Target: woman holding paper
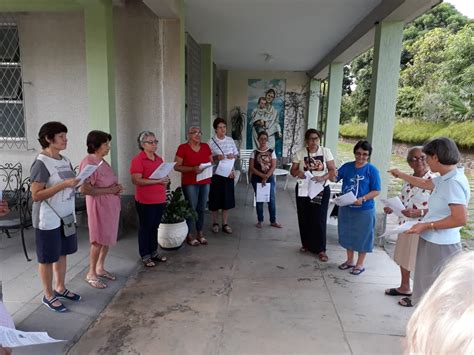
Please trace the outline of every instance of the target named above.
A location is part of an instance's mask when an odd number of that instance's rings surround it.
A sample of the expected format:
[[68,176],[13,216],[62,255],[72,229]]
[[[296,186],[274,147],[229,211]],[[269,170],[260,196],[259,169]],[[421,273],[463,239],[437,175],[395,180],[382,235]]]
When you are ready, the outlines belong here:
[[[299,228],[302,246],[300,251],[304,252],[309,251],[317,254],[319,259],[323,262],[329,261],[326,252],[326,233],[327,215],[330,193],[330,189],[326,182],[336,176],[336,168],[333,156],[330,150],[320,145],[320,141],[322,137],[322,133],[315,129],[308,129],[305,134],[305,139],[306,147],[296,152],[293,158],[292,165],[290,171],[291,175],[298,178],[296,189],[296,199]],[[318,183],[322,185],[323,190],[313,198],[308,197],[308,186],[313,183]]]
[[83,171],[87,166],[92,165],[99,167],[89,176],[81,187],[81,192],[86,195],[86,202],[90,245],[89,270],[86,276],[86,282],[94,288],[102,289],[108,286],[101,279],[115,280],[117,278],[105,269],[105,260],[110,246],[116,245],[117,238],[121,205],[120,200],[120,194],[123,190],[122,185],[118,183],[118,179],[110,165],[104,158],[110,152],[110,143],[112,136],[105,132],[95,130],[88,133],[86,141],[88,155],[84,158],[80,164],[80,171]]
[[[209,209],[212,213],[212,231],[215,233],[219,232],[218,215],[219,210],[222,210],[222,231],[231,235],[232,230],[228,223],[228,210],[235,208],[234,183],[234,173],[233,164],[238,154],[238,150],[233,139],[225,135],[226,133],[226,121],[219,117],[214,120],[213,125],[216,135],[209,140],[208,144],[211,149],[214,162],[218,164],[217,168],[212,178],[209,194]],[[230,165],[232,165],[230,172],[229,171]]]
[[[401,278],[401,285],[397,288],[390,288],[385,290],[385,294],[393,296],[411,296],[410,277],[411,271],[414,271],[418,241],[419,235],[398,234],[394,255],[394,261],[400,266]],[[402,187],[399,198],[405,208],[400,212],[404,215],[399,217],[399,223],[400,225],[408,221],[421,221],[424,216],[428,211],[427,207],[430,191],[417,187],[405,182]],[[413,172],[412,176],[429,179],[435,176],[428,168],[426,164],[426,156],[422,151],[422,147],[417,146],[410,149],[407,155],[407,161]],[[391,208],[385,206],[384,212],[388,214],[393,212]]]
[[412,185],[423,189],[432,191],[428,201],[428,212],[424,217],[422,222],[416,224],[406,231],[406,234],[420,234],[417,252],[412,299],[406,297],[398,301],[400,305],[409,307],[418,302],[435,280],[444,264],[462,250],[460,242],[460,230],[467,222],[467,207],[470,197],[470,191],[469,184],[462,167],[457,167],[461,157],[455,142],[449,138],[442,137],[431,140],[423,146],[423,152],[426,156],[426,161],[431,171],[441,175],[430,179],[422,178],[403,173],[396,169],[388,170],[394,177],[401,178]]
[[176,164],[174,169],[182,173],[182,177],[181,182],[184,195],[198,215],[198,219],[194,222],[191,218],[186,221],[189,229],[188,235],[186,239],[189,245],[194,246],[209,244],[203,234],[204,213],[209,192],[209,184],[211,183],[212,169],[212,152],[207,143],[201,143],[201,137],[202,133],[199,127],[189,127],[188,134],[188,142],[180,145],[177,150],[175,160]]
[[149,131],[142,131],[137,138],[138,146],[141,152],[133,158],[131,162],[130,171],[132,182],[136,187],[135,196],[135,204],[139,219],[138,240],[139,248],[139,252],[142,262],[145,267],[155,267],[157,262],[164,262],[168,259],[158,253],[157,231],[164,211],[166,206],[166,187],[170,181],[168,176],[158,179],[151,179],[150,177],[163,162],[162,158],[156,154],[158,140],[156,138],[154,133]]
[[[67,267],[67,255],[77,252],[77,238],[76,234],[65,236],[63,232],[61,218],[74,216],[75,202],[75,188],[80,181],[75,176],[69,159],[59,153],[67,148],[67,127],[60,122],[47,122],[39,129],[38,140],[41,145],[42,150],[33,163],[30,170],[31,190],[33,203],[32,212],[32,222],[35,229],[36,252],[39,265],[39,275],[43,288],[43,295],[42,303],[50,309],[57,312],[64,312],[68,310],[59,299],[65,299],[73,301],[79,301],[81,296],[68,290],[65,286],[65,278]],[[55,286],[53,289],[53,275],[55,280]]]
[[[261,131],[258,135],[259,148],[253,151],[249,163],[249,168],[252,175],[251,180],[255,192],[257,195],[257,184],[264,186],[269,183],[270,187],[270,199],[268,203],[268,208],[270,216],[270,225],[277,228],[282,228],[282,225],[276,221],[276,193],[275,195],[276,182],[273,173],[276,167],[276,155],[273,149],[270,149],[267,145],[269,137],[265,131]],[[263,202],[256,201],[257,221],[256,228],[262,228],[264,218],[263,209]]]
[[[342,191],[344,195],[352,192],[356,199],[355,203],[345,206],[340,206],[338,214],[338,226],[339,242],[347,251],[347,260],[338,267],[342,270],[351,269],[350,273],[354,275],[359,275],[365,271],[364,265],[365,257],[368,252],[372,252],[374,239],[375,217],[375,204],[374,199],[380,192],[380,175],[378,169],[373,165],[368,162],[372,151],[372,147],[368,141],[360,141],[354,146],[353,150],[355,157],[355,161],[346,163],[340,167],[337,173],[337,181],[343,180]],[[354,252],[358,252],[358,257],[354,265]]]

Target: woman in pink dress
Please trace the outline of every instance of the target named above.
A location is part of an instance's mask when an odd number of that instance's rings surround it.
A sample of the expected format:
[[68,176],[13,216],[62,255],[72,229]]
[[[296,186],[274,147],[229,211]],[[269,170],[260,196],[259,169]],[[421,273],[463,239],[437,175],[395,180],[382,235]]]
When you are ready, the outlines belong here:
[[115,280],[116,276],[105,270],[104,263],[110,246],[116,245],[120,211],[121,207],[119,194],[123,191],[123,187],[118,182],[117,177],[109,164],[103,159],[109,152],[110,148],[109,144],[112,138],[110,134],[100,131],[94,130],[89,133],[87,137],[87,148],[89,155],[84,158],[80,165],[80,171],[87,165],[100,165],[97,169],[85,182],[81,188],[81,192],[86,195],[86,201],[88,220],[89,234],[91,246],[90,251],[90,265],[88,273],[85,279],[92,287],[102,289],[108,286],[102,279]]

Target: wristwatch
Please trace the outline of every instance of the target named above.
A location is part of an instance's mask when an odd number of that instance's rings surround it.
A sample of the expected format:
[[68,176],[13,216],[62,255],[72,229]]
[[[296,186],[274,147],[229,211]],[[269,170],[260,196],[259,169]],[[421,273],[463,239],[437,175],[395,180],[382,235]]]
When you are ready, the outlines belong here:
[[365,196],[363,196],[362,199],[363,202],[366,202],[367,200]]

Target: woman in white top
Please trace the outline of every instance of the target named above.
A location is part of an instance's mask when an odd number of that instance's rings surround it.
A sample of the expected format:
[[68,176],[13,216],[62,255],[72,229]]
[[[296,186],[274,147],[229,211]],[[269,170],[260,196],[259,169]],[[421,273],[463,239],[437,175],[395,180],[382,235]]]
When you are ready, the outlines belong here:
[[[222,231],[228,234],[232,234],[232,230],[228,223],[228,210],[235,208],[234,183],[234,168],[227,177],[215,174],[213,175],[209,193],[209,209],[212,213],[212,231],[215,233],[219,232],[218,215],[219,210],[222,210]],[[227,159],[236,159],[238,155],[238,151],[233,139],[225,135],[226,133],[226,121],[222,118],[215,118],[213,125],[216,135],[209,140],[208,144],[212,152],[213,161],[219,164],[220,161]]]
[[[300,251],[304,252],[309,251],[317,254],[319,259],[325,263],[328,259],[326,252],[326,234],[327,212],[330,195],[330,189],[326,182],[336,176],[336,168],[333,156],[330,150],[320,145],[322,133],[315,129],[308,129],[305,134],[305,140],[306,146],[294,155],[290,172],[291,175],[298,178],[298,182],[296,186],[296,198],[298,221],[302,246]],[[308,179],[306,177],[305,172],[310,172],[313,176],[312,180],[320,183],[324,185],[323,191],[311,200],[307,193],[303,196],[300,190],[307,190]]]
[[[52,310],[58,312],[63,312],[67,310],[59,299],[66,299],[78,302],[82,297],[66,289],[65,285],[66,263],[66,256],[77,252],[77,238],[75,234],[66,237],[62,230],[61,218],[75,214],[75,187],[80,181],[76,178],[70,162],[66,157],[59,153],[67,148],[67,127],[59,122],[48,122],[41,127],[38,135],[38,139],[43,149],[32,165],[30,173],[32,198],[34,202],[32,216],[36,237],[36,249],[39,266],[39,274],[44,290],[44,296],[41,302]],[[55,281],[55,286],[53,289],[53,274]]]

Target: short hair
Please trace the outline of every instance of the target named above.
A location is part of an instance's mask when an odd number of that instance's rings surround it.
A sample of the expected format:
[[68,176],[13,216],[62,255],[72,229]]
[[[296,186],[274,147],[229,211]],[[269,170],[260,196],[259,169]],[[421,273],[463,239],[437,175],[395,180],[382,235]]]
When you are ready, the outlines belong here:
[[200,126],[190,126],[188,129],[188,134],[194,129],[198,129],[199,131],[201,130]]
[[407,325],[406,349],[405,354],[474,354],[474,342],[472,336],[472,320],[474,316],[474,299],[472,295],[474,264],[474,251],[459,253],[446,264],[443,270],[422,298]]
[[154,136],[155,138],[155,134],[153,132],[146,130],[141,132],[140,132],[137,138],[138,148],[143,151],[144,150],[142,145],[146,137],[150,136]]
[[324,134],[320,131],[316,129],[312,128],[309,128],[305,133],[305,141],[308,141],[310,137],[311,134],[317,134],[320,140],[321,138],[322,140],[323,135]]
[[87,151],[90,155],[96,152],[101,146],[103,144],[107,142],[112,140],[112,138],[111,134],[98,130],[94,130],[90,132],[89,132],[86,139]]
[[266,98],[262,96],[263,97],[259,97],[257,103],[258,104],[260,104],[260,101],[265,100],[266,100]]
[[440,137],[431,140],[425,143],[422,151],[427,155],[432,156],[436,155],[440,163],[444,165],[454,165],[460,162],[461,156],[458,148],[455,142],[451,139],[447,137]]
[[40,144],[43,149],[48,148],[50,144],[51,143],[46,140],[54,140],[55,135],[61,133],[67,133],[68,131],[67,127],[62,123],[57,121],[51,121],[42,125],[39,131],[38,136],[38,140]]
[[226,125],[227,127],[227,123],[226,120],[220,117],[217,117],[213,122],[213,127],[216,131],[218,125],[222,123]]
[[261,131],[258,133],[257,140],[263,135],[264,135],[268,138],[269,136],[267,132],[265,131]]
[[373,149],[370,143],[366,140],[359,140],[355,145],[353,149],[353,153],[355,154],[358,149],[361,149],[369,152],[369,156],[371,156],[372,150]]
[[407,153],[407,157],[406,158],[408,163],[412,162],[411,161],[410,159],[412,158],[415,152],[415,151],[419,150],[423,152],[423,146],[414,146],[410,148]]

